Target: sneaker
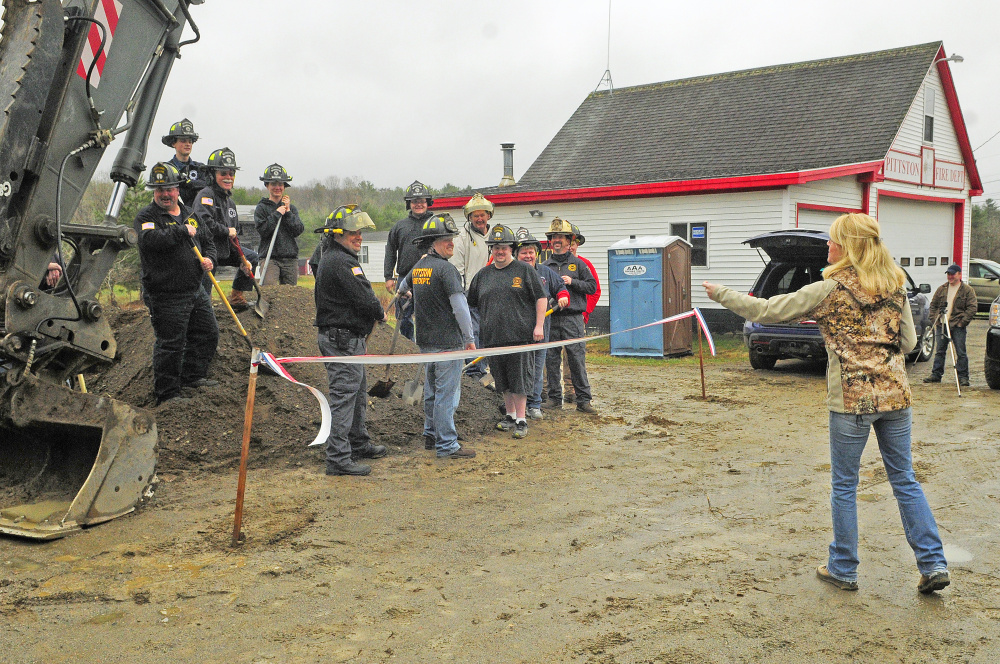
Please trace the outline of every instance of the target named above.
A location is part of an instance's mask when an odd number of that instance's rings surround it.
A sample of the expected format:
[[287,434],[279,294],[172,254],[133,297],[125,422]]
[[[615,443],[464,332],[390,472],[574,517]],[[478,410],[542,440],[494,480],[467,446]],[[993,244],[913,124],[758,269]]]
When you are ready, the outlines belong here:
[[518,420],[515,424],[515,431],[514,429],[513,437],[517,439],[522,439],[526,437],[528,433],[528,428],[526,420]]
[[515,420],[513,416],[507,414],[505,418],[496,424],[496,429],[500,431],[507,432],[512,431],[515,427]]
[[965,378],[963,379],[959,379],[959,385],[962,387],[969,387],[970,383],[969,379]]
[[438,458],[447,459],[455,458],[456,459],[465,459],[474,458],[476,454],[475,450],[465,447],[461,447],[457,450],[449,454],[442,455],[438,455]]
[[595,410],[589,401],[584,402],[580,402],[577,406],[577,411],[588,414],[597,414],[596,408]]
[[371,473],[371,467],[367,465],[356,463],[353,461],[349,461],[343,464],[332,464],[328,463],[326,467],[326,475],[330,476],[335,475],[366,476]]
[[424,442],[424,450],[436,450],[436,443],[434,437],[425,435],[423,436]]
[[941,376],[930,375],[930,376],[924,378],[923,381],[925,383],[940,383],[942,379],[941,380]]
[[855,581],[847,581],[834,577],[827,569],[826,565],[822,565],[817,568],[817,575],[820,579],[837,587],[843,590],[850,591],[858,591],[858,583]]
[[356,458],[375,459],[385,457],[388,452],[387,447],[382,445],[374,445],[369,443],[366,447],[352,451],[352,457]]
[[929,575],[922,575],[917,586],[918,591],[922,594],[929,594],[942,589],[950,585],[950,576],[948,570],[934,571]]
[[528,408],[526,413],[527,417],[533,420],[540,420],[544,418],[544,414],[542,412],[540,408]]

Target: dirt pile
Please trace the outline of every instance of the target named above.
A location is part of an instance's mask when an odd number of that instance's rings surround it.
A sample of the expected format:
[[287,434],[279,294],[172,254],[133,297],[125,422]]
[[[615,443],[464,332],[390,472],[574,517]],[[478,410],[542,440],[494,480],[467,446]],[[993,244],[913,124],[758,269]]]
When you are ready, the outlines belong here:
[[[250,353],[226,308],[217,303],[216,314],[220,329],[219,347],[208,376],[221,382],[218,386],[198,389],[193,403],[176,406],[168,403],[154,410],[159,432],[159,474],[224,469],[238,464],[248,384]],[[323,446],[308,448],[320,426],[320,408],[311,393],[280,378],[262,373],[258,376],[251,442],[250,467],[294,465],[301,462],[318,463],[323,457]],[[117,362],[101,374],[87,379],[91,391],[104,393],[137,407],[153,409],[151,356],[154,338],[146,308],[113,309],[108,313],[119,345]],[[251,310],[238,315],[254,344],[278,356],[318,356],[312,291],[304,288],[276,285],[263,289],[271,307],[266,320],[260,321]],[[418,372],[417,365],[396,365],[389,372],[397,383],[388,399],[369,398],[367,425],[375,443],[388,445],[393,452],[422,449],[422,406],[407,406],[400,397],[402,384]],[[464,379],[462,397],[455,421],[462,437],[472,439],[493,428],[499,397],[472,380]],[[286,364],[290,373],[300,381],[326,391],[326,376],[323,364]],[[388,354],[392,327],[378,325],[369,343],[370,354]],[[385,366],[368,366],[369,386],[385,377]],[[396,354],[417,352],[416,346],[404,338],[397,340]]]

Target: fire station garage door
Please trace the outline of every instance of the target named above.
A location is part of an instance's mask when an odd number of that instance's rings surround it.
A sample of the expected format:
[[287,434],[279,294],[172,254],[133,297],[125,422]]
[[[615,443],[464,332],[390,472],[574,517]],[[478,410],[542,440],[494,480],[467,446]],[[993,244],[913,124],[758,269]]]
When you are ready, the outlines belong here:
[[956,260],[952,254],[954,243],[955,206],[951,204],[926,202],[882,196],[878,202],[878,216],[883,238],[897,263],[903,265],[917,284],[927,283],[935,288],[946,280],[944,273],[947,266]]

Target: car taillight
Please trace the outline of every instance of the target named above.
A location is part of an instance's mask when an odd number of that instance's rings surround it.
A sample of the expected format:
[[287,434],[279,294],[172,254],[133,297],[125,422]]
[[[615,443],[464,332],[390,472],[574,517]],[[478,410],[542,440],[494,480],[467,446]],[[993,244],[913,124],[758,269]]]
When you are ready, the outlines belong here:
[[989,323],[991,327],[996,327],[1000,326],[1000,298],[992,303],[990,310],[989,319]]

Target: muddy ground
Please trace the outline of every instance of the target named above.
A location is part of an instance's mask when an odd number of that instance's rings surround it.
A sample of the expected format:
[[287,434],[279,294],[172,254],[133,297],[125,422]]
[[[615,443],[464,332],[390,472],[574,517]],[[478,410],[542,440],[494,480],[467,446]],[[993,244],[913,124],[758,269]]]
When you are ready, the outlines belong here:
[[[134,514],[49,544],[0,538],[0,662],[664,662],[694,664],[733,662],[995,662],[1000,660],[1000,572],[996,561],[1000,455],[995,431],[1000,393],[986,388],[982,375],[984,321],[969,328],[973,387],[959,400],[952,384],[923,385],[929,364],[914,366],[914,464],[935,512],[950,561],[953,586],[929,598],[915,592],[917,574],[876,448],[864,453],[860,497],[860,591],[846,593],[815,579],[830,537],[823,367],[786,361],[770,372],[754,372],[745,361],[707,367],[709,401],[701,401],[696,365],[668,361],[653,367],[590,367],[599,418],[553,410],[520,442],[500,433],[463,431],[480,454],[472,461],[438,461],[411,439],[385,437],[392,451],[367,478],[326,477],[316,452],[301,452],[311,431],[299,431],[291,453],[288,442],[261,440],[247,489],[246,545],[229,548],[236,479],[231,459],[238,433],[201,440],[195,431],[162,439],[161,481],[151,502]],[[277,386],[257,396],[272,418],[295,408]],[[168,452],[180,440],[182,450],[209,450],[194,456]],[[481,398],[467,386],[464,398]]]

